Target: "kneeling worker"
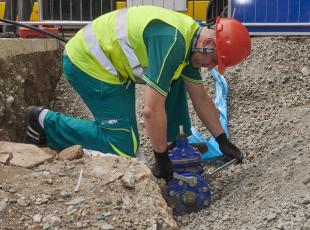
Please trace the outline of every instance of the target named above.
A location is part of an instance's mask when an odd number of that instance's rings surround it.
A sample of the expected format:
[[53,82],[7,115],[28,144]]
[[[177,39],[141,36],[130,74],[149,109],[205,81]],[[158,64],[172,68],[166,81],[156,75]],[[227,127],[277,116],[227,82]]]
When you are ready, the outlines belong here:
[[211,99],[205,90],[200,72],[200,67],[211,69],[217,66],[221,74],[227,67],[238,64],[250,54],[251,47],[249,33],[243,25],[234,19],[222,18],[217,18],[215,30],[202,27],[190,17],[170,10],[151,6],[141,6],[122,9],[102,15],[83,28],[67,43],[63,57],[63,69],[65,77],[79,94],[94,116],[95,120],[84,120],[71,117],[42,107],[32,106],[28,108],[26,119],[26,129],[25,142],[40,145],[45,145],[57,151],[78,144],[84,148],[129,157],[135,157],[139,146],[139,137],[136,119],[135,102],[135,83],[145,83],[144,100],[144,123],[155,154],[155,164],[153,171],[155,176],[169,180],[173,174],[172,165],[168,155],[167,142],[174,141],[178,133],[179,124],[184,126],[184,132],[188,135],[192,134],[187,102],[187,91],[192,101],[195,110],[200,119],[217,141],[223,154],[242,160],[242,155],[239,149],[229,141],[219,121],[217,111]]

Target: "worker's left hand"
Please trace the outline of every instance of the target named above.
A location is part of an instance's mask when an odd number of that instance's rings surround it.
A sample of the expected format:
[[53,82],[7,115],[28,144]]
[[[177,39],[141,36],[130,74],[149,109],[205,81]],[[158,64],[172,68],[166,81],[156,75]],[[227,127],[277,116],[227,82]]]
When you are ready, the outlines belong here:
[[237,163],[241,163],[243,159],[243,156],[240,150],[232,143],[227,139],[227,135],[225,133],[221,133],[216,139],[219,145],[219,147],[222,153],[227,156],[234,158],[239,162]]

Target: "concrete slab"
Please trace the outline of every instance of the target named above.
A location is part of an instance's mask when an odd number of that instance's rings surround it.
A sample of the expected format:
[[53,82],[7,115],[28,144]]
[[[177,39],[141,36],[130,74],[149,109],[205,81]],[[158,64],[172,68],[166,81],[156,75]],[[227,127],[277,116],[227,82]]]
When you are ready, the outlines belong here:
[[34,145],[29,144],[25,144],[10,142],[0,142],[0,155],[3,153],[8,153],[12,155],[12,159],[9,162],[10,165],[22,167],[27,168],[32,168],[41,164],[45,162],[46,161],[52,160],[53,158],[38,147]]
[[27,54],[31,53],[49,51],[56,50],[60,47],[60,43],[58,40],[54,39],[31,39],[9,38],[1,38],[0,47],[0,58],[5,58],[18,55],[21,54]]

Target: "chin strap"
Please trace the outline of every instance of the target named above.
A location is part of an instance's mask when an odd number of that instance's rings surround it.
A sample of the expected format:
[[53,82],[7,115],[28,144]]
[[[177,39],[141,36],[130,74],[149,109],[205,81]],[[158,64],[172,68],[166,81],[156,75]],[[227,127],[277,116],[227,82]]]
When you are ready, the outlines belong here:
[[198,40],[199,39],[202,28],[203,27],[199,27],[193,39],[193,40],[191,48],[192,50],[196,47]]

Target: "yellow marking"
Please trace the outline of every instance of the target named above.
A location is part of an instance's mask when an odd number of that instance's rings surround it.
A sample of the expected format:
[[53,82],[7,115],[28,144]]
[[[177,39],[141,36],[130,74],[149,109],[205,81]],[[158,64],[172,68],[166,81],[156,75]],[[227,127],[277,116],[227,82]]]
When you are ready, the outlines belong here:
[[0,2],[0,18],[4,18],[5,6],[5,2]]
[[[187,11],[183,11],[180,13],[183,13],[192,17],[199,20],[205,21],[207,8],[210,2],[209,0],[196,0],[194,1],[188,1],[187,4]],[[126,2],[124,1],[117,1],[116,4],[116,9],[126,8]]]
[[126,8],[126,2],[124,1],[117,1],[116,4],[116,9]]
[[[38,3],[39,2],[34,2],[33,7],[33,9],[30,17],[30,21],[38,21],[39,19]],[[5,2],[0,2],[0,18],[4,18],[5,10]]]
[[131,156],[130,156],[125,153],[124,153],[117,148],[110,142],[109,143],[114,151],[118,154],[118,155],[123,156],[127,158],[131,158]]
[[133,141],[133,151],[136,155],[137,149],[138,151],[138,146],[137,139],[133,130],[134,129],[131,129]]
[[39,15],[38,2],[35,2],[33,5],[33,9],[30,17],[30,21],[38,21],[39,19]]

